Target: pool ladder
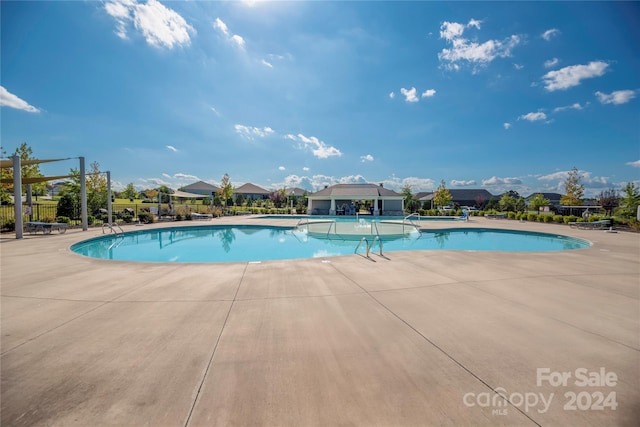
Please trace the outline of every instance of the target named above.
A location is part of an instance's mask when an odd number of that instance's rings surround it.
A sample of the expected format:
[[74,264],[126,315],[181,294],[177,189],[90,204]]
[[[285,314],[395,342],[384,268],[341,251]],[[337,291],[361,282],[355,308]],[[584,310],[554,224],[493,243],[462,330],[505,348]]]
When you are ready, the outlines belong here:
[[[421,235],[422,233],[421,226],[419,225],[421,218],[419,213],[413,213],[411,214],[406,216],[403,220],[403,233],[404,231],[404,226],[408,221]],[[418,224],[415,223],[412,219],[412,217],[417,218]]]
[[[114,233],[117,235],[124,235],[124,232],[122,228],[116,223],[104,223],[102,227],[102,231],[104,235],[105,233],[105,227],[109,227],[110,233]],[[118,230],[115,229],[117,228]]]
[[366,257],[369,258],[369,255],[377,240],[378,243],[379,241],[379,255],[382,256],[383,254],[383,244],[382,239],[378,236],[380,235],[376,235],[373,239],[373,240],[370,245],[369,242],[367,238],[366,237],[362,237],[360,241],[358,243],[354,251],[354,254],[357,254],[359,249],[363,242],[365,243],[366,251]]

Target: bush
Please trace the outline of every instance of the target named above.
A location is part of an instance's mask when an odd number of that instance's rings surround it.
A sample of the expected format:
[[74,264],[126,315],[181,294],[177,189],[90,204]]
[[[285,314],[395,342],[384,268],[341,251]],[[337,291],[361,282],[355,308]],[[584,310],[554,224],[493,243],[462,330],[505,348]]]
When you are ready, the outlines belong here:
[[0,227],[2,231],[15,231],[15,220],[12,218],[6,218],[8,219],[4,219],[0,220]]
[[509,211],[507,214],[507,218],[510,219],[516,219],[516,213],[512,211]]
[[570,215],[568,216],[564,216],[563,220],[565,224],[569,224],[571,222],[576,222],[578,219],[578,217],[574,215]]
[[69,224],[71,219],[65,216],[59,216],[57,217],[56,218],[56,222],[61,223]]
[[528,212],[526,219],[529,221],[536,221],[538,216],[537,214],[529,213]]
[[543,215],[539,215],[539,221],[546,223],[549,223],[553,221],[553,215],[551,214],[541,214]]
[[563,224],[563,216],[561,215],[553,215],[553,222],[561,224],[562,222]]
[[154,216],[147,212],[139,212],[138,215],[138,220],[142,223],[148,224],[154,222]]

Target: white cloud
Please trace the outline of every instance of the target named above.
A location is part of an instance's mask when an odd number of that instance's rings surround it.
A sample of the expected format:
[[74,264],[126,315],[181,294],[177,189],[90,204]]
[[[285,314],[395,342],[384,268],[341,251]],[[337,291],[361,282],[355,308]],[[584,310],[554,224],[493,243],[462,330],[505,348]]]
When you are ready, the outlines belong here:
[[310,170],[310,168],[308,167],[303,167],[302,170],[306,172]]
[[540,36],[547,41],[549,41],[554,37],[559,35],[560,33],[561,32],[557,29],[553,28],[546,31]]
[[547,181],[566,180],[566,179],[568,175],[569,171],[560,171],[537,177],[538,180]]
[[459,187],[462,186],[462,187],[467,186],[474,186],[476,185],[476,181],[474,180],[451,180],[450,183],[451,186],[455,186]]
[[177,173],[173,175],[173,178],[181,180],[190,181],[198,181],[200,180],[197,176],[189,174],[179,173]]
[[481,21],[471,19],[467,25],[458,23],[444,22],[441,26],[440,37],[444,39],[451,44],[451,48],[442,50],[438,55],[439,60],[447,63],[445,66],[450,69],[458,70],[461,63],[467,62],[476,65],[486,65],[497,58],[502,58],[511,56],[511,52],[520,42],[520,36],[513,35],[503,40],[489,40],[483,43],[475,42],[463,37],[464,32],[466,28],[474,27],[479,30]]
[[229,33],[227,25],[219,18],[216,18],[216,19],[213,24],[213,27],[218,30],[223,34],[226,36],[229,36]]
[[512,177],[502,178],[494,176],[486,180],[482,180],[482,186],[490,186],[511,185],[521,185],[522,181],[518,178]]
[[436,90],[434,89],[429,89],[422,93],[421,97],[423,98],[428,97],[432,97],[436,94]]
[[408,90],[404,88],[401,88],[401,92],[405,97],[406,102],[418,102],[419,100],[416,95],[416,91],[415,87],[412,87],[412,88]]
[[229,43],[241,49],[244,49],[245,42],[242,36],[235,34],[231,34],[227,26],[220,18],[216,18],[213,24],[213,28],[219,31]]
[[244,48],[245,43],[243,38],[241,36],[237,35],[234,34],[231,38],[231,41],[241,48]]
[[531,112],[520,116],[519,119],[527,120],[532,122],[536,121],[545,120],[547,119],[547,115],[543,112]]
[[551,59],[544,62],[544,64],[543,64],[545,68],[551,68],[555,66],[559,63],[559,59],[554,57],[554,58]]
[[261,63],[264,65],[270,68],[273,68],[273,65],[267,61],[263,59],[262,58]]
[[[452,41],[462,35],[465,29],[465,25],[460,23],[450,22],[446,21],[442,23],[440,33],[440,38],[444,38],[448,41]],[[472,21],[477,22],[472,19]]]
[[283,166],[279,166],[278,169],[279,171],[283,171],[287,169]]
[[609,64],[603,61],[593,61],[585,65],[578,65],[568,66],[558,70],[549,72],[543,76],[546,91],[564,90],[579,85],[582,80],[602,76],[607,70]]
[[506,122],[504,123],[503,124],[504,129],[508,130],[509,129],[512,127],[511,123]]
[[613,104],[615,105],[624,104],[632,100],[636,95],[637,91],[631,90],[618,90],[620,91],[615,91],[609,94],[601,93],[603,92],[597,91],[595,94],[600,102],[603,104]]
[[362,163],[363,162],[370,162],[374,161],[374,157],[372,155],[368,154],[360,157]]
[[255,136],[263,138],[274,133],[274,130],[269,127],[263,127],[263,128],[244,126],[246,125],[234,124],[235,132],[249,139],[254,139],[254,135]]
[[332,146],[327,145],[326,143],[313,136],[311,137],[307,137],[302,134],[295,135],[291,134],[286,134],[285,138],[301,143],[299,147],[303,149],[310,148],[314,156],[321,159],[324,159],[335,156],[342,157],[342,152],[338,149]]
[[8,107],[34,113],[40,112],[39,109],[31,105],[17,96],[9,92],[2,86],[0,86],[0,107]]
[[165,147],[171,151],[176,152],[178,151],[179,150],[174,147],[175,146],[168,145]]
[[395,94],[393,91],[389,93],[389,98],[393,99],[395,98]]
[[407,185],[411,186],[412,192],[429,191],[433,191],[437,185],[436,185],[434,180],[427,178],[409,177],[401,179],[395,176],[391,178],[383,181],[385,188],[396,189],[394,190],[400,191]]
[[574,103],[574,104],[567,106],[560,107],[556,107],[553,111],[555,112],[559,112],[567,110],[582,110],[584,107],[578,103]]
[[155,0],[150,0],[144,3],[138,3],[133,0],[116,0],[105,3],[105,11],[115,19],[117,23],[116,35],[122,39],[127,39],[127,27],[130,23],[143,34],[147,43],[155,47],[165,47],[170,49],[177,45],[190,45],[190,34],[196,34],[195,29],[178,13]]
[[632,166],[633,167],[640,168],[640,160],[636,160],[638,161],[627,162],[626,165]]

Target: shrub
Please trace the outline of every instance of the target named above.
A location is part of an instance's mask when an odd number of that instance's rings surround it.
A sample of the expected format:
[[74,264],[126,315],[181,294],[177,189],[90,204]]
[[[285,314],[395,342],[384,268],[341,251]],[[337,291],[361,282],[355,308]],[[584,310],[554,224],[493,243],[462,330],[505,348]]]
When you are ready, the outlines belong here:
[[536,221],[538,215],[532,213],[528,213],[526,219],[529,221]]
[[153,223],[154,221],[153,215],[147,212],[139,212],[138,215],[138,219],[141,223],[150,224],[148,223]]
[[562,222],[563,224],[563,216],[561,215],[553,215],[553,222],[561,224]]
[[553,215],[551,214],[543,214],[539,216],[539,220],[545,223],[549,223],[553,221]]
[[516,213],[512,211],[509,211],[507,214],[507,218],[510,219],[516,219]]
[[8,219],[4,219],[0,220],[0,228],[4,231],[15,231],[15,220],[12,218],[6,218]]
[[563,220],[565,224],[569,224],[571,222],[576,222],[578,219],[578,217],[574,215],[570,215],[568,216],[564,216]]
[[59,216],[57,217],[56,218],[56,222],[60,223],[64,223],[69,224],[71,219],[65,216]]

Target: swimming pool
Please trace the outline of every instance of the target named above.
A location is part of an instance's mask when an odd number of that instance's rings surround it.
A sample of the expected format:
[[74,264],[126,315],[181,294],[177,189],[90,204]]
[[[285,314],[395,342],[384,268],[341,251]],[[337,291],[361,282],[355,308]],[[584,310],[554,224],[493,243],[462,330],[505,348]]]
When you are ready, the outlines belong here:
[[[318,215],[266,215],[262,216],[259,216],[260,219],[294,219],[314,221],[319,220],[330,220],[338,222],[357,222],[362,221],[371,222],[375,222],[391,220],[403,220],[404,217],[398,216],[383,216],[361,215],[334,216]],[[453,216],[441,216],[437,217],[433,216],[423,216],[419,217],[411,217],[411,220],[416,221],[459,221],[461,217]]]
[[[231,226],[213,225],[154,229],[129,232],[119,236],[108,235],[77,243],[70,248],[73,252],[85,256],[111,260],[178,263],[183,262],[207,263],[224,262],[243,262],[328,257],[353,254],[362,237],[351,235],[338,235],[332,234],[318,235],[299,228],[244,225]],[[589,242],[579,239],[551,234],[491,229],[465,228],[455,228],[420,233],[416,231],[403,235],[382,236],[383,253],[404,250],[454,250],[530,252],[572,250],[590,246]],[[377,240],[371,249],[374,253],[379,251],[379,242]],[[365,254],[365,244],[358,253]],[[367,244],[372,244],[374,239],[368,239]]]

